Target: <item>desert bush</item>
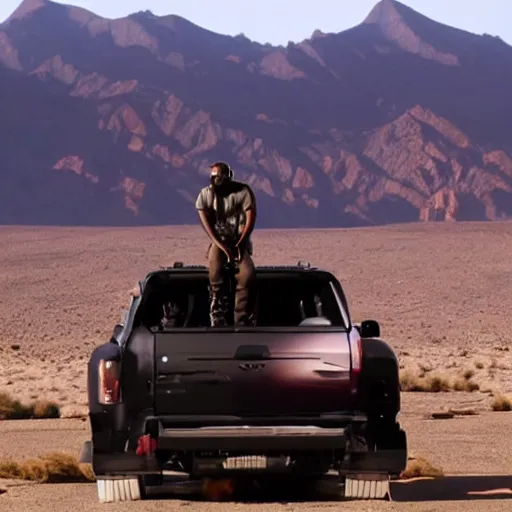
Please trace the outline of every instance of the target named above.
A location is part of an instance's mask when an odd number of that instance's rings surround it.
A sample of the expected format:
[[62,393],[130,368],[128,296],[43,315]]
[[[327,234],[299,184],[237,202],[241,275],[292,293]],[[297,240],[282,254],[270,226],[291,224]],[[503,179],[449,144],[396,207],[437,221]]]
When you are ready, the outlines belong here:
[[465,380],[469,381],[475,374],[474,370],[470,369],[469,369],[464,372],[463,376]]
[[439,376],[433,376],[426,379],[426,392],[445,392],[450,390],[450,382],[446,378]]
[[60,418],[60,407],[55,403],[45,400],[37,400],[27,405],[22,403],[18,400],[13,399],[8,393],[0,392],[0,420],[33,419],[39,419]]
[[403,372],[400,376],[400,386],[402,391],[415,392],[433,392],[450,391],[450,384],[448,380],[440,376],[428,375],[430,376],[418,376],[408,372]]
[[497,395],[494,399],[491,405],[492,410],[495,411],[499,412],[510,411],[512,410],[512,401],[508,398],[502,395]]
[[94,482],[95,478],[90,465],[80,464],[74,456],[64,453],[57,452],[44,455],[34,459],[29,459],[18,462],[11,460],[0,461],[0,478],[36,481],[40,483],[63,483]]
[[406,479],[424,477],[429,477],[436,478],[444,476],[442,469],[434,466],[424,458],[419,457],[417,458],[413,457],[408,460],[406,468],[400,475],[400,479]]
[[440,375],[425,375],[421,373],[418,375],[406,370],[406,372],[400,372],[400,386],[402,391],[409,392],[430,392],[432,393],[454,391],[464,391],[473,392],[480,389],[479,384],[471,380],[472,374],[466,372],[465,378],[452,381],[445,377]]
[[402,391],[423,391],[421,384],[422,378],[418,377],[414,375],[409,371],[400,372],[400,387]]
[[34,404],[30,406],[33,411],[34,418],[60,418],[60,407],[56,403],[46,400],[37,400]]
[[465,379],[456,379],[453,383],[453,390],[456,391],[461,391],[472,392],[477,391],[481,388],[480,387],[477,383],[469,379],[463,378]]

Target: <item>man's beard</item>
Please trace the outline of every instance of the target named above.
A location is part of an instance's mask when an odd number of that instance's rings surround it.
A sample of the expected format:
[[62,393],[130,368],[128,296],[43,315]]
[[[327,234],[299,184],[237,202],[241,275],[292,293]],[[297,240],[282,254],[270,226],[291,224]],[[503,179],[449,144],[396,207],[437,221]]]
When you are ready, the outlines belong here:
[[220,182],[216,180],[215,176],[214,178],[211,179],[211,184],[215,191],[215,192],[220,194],[224,193],[228,190],[229,186],[229,181],[225,179],[221,180]]

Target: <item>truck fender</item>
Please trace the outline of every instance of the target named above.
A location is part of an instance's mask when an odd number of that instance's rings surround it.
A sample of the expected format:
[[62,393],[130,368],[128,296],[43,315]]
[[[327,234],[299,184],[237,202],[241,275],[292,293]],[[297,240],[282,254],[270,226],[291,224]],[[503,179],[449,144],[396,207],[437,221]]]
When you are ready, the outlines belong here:
[[368,413],[374,412],[379,414],[384,413],[395,418],[401,407],[399,375],[399,363],[396,354],[392,349],[384,340],[377,338],[362,338],[363,354],[362,369],[360,377],[360,382],[359,395],[361,403]]

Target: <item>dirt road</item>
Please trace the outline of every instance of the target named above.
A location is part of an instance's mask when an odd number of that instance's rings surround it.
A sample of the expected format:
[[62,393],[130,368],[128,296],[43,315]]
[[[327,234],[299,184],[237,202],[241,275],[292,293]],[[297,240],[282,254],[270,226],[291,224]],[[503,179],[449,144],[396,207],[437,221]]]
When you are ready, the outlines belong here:
[[41,512],[47,508],[55,512],[125,512],[137,511],[150,512],[171,512],[190,509],[200,512],[271,512],[276,511],[289,512],[315,510],[321,512],[337,511],[342,510],[364,512],[382,511],[413,512],[481,512],[509,512],[512,506],[512,496],[465,496],[467,490],[479,487],[483,489],[503,486],[504,482],[496,479],[481,479],[477,481],[454,479],[434,485],[430,483],[396,484],[393,493],[395,502],[358,502],[312,501],[298,502],[288,501],[264,503],[243,503],[239,502],[217,503],[177,500],[166,497],[149,501],[102,505],[97,502],[94,484],[79,485],[25,486],[10,489],[8,493],[0,497],[0,511],[5,512]]

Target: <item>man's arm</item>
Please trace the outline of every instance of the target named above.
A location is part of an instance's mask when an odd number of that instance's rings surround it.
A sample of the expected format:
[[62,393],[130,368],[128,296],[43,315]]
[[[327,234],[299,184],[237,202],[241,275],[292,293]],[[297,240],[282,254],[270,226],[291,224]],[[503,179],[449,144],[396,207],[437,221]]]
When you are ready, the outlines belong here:
[[245,195],[242,207],[246,213],[247,217],[245,225],[239,240],[236,245],[237,248],[244,243],[252,233],[254,229],[256,221],[257,216],[255,196],[250,187],[246,185],[246,195]]
[[227,249],[217,237],[213,230],[210,222],[208,216],[204,210],[197,210],[203,227],[206,232],[212,241],[216,245],[227,254]]
[[198,196],[196,203],[196,208],[198,211],[199,217],[204,230],[205,230],[212,242],[220,248],[226,255],[229,261],[232,259],[230,254],[226,247],[222,243],[215,234],[211,223],[208,215],[206,211],[206,203],[203,191]]

